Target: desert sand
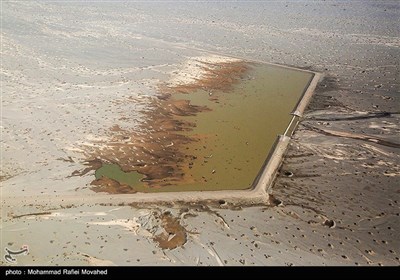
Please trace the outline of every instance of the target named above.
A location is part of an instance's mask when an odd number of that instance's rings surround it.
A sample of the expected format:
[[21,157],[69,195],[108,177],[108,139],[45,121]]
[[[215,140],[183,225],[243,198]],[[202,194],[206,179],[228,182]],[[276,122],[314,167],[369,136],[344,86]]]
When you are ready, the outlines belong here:
[[[18,256],[17,265],[372,265],[399,265],[400,234],[399,215],[400,140],[399,115],[400,8],[398,1],[324,1],[206,2],[148,3],[2,2],[1,171],[1,248],[17,249],[29,245],[29,254]],[[205,77],[193,61],[216,63],[227,62],[236,63],[240,59],[288,65],[324,74],[290,142],[280,170],[265,199],[239,200],[224,196],[198,201],[188,197],[177,200],[173,193],[166,194],[167,199],[138,201],[133,194],[110,194],[93,192],[94,171],[89,168],[83,176],[70,176],[76,171],[85,171],[88,147],[99,150],[113,139],[109,128],[143,132],[143,122],[161,83],[165,82],[171,86],[192,82]],[[1,265],[12,265],[2,258]]]

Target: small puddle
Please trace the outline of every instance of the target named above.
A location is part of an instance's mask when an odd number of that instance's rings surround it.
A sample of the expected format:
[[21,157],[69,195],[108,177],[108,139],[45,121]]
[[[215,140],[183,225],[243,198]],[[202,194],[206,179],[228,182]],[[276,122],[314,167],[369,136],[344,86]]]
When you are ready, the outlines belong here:
[[122,171],[120,166],[116,164],[104,164],[104,165],[95,171],[95,178],[97,179],[101,179],[102,177],[106,177],[110,179],[114,180],[120,183],[121,184],[125,184],[133,188],[137,187],[138,185],[142,184],[141,179],[143,179],[143,175],[139,173],[136,171],[126,172]]

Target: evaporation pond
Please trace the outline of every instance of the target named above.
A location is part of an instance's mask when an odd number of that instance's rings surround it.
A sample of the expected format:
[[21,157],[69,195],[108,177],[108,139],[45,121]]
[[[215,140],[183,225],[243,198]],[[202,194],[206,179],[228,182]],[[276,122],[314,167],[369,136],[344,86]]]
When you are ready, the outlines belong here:
[[175,185],[171,185],[160,188],[150,188],[139,182],[140,175],[135,172],[127,175],[113,167],[107,167],[113,174],[113,178],[129,184],[138,191],[143,192],[210,190],[231,190],[248,189],[252,186],[266,159],[278,135],[283,134],[289,123],[291,118],[290,114],[303,94],[313,77],[312,73],[276,66],[253,63],[245,78],[234,84],[229,91],[212,93],[218,96],[218,103],[210,98],[209,92],[198,90],[188,94],[178,93],[173,95],[173,99],[182,99],[189,100],[191,104],[205,106],[211,109],[192,116],[185,116],[181,119],[195,123],[193,130],[181,133],[200,136],[200,140],[189,144],[185,148],[185,153],[193,156],[186,170],[186,177],[191,179]]

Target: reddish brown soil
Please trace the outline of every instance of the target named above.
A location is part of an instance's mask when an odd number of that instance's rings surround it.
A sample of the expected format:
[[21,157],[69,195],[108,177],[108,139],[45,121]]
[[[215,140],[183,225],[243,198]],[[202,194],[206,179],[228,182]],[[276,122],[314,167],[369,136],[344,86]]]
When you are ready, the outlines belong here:
[[179,219],[175,218],[169,213],[165,213],[161,215],[162,222],[162,226],[165,231],[161,233],[153,238],[154,241],[158,243],[160,248],[165,249],[174,249],[182,246],[186,243],[187,239],[187,233],[184,227],[181,226]]
[[119,183],[118,181],[105,177],[101,177],[100,179],[96,179],[90,183],[95,187],[90,188],[94,191],[97,192],[106,192],[112,194],[119,194],[133,193],[137,192],[135,191],[128,185]]

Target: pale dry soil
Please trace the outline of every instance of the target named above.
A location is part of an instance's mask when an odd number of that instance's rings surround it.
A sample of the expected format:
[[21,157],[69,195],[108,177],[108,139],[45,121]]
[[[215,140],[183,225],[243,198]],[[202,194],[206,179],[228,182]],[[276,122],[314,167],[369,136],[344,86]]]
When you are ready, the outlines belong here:
[[[54,194],[53,202],[50,191],[44,190],[50,198],[40,196],[40,185],[29,192],[28,183],[17,174],[32,174],[30,183],[44,182],[48,173],[37,173],[25,166],[11,165],[2,176],[1,246],[16,249],[29,244],[29,255],[18,257],[18,264],[25,265],[312,265],[399,265],[400,246],[399,199],[399,142],[399,63],[400,35],[398,30],[400,9],[398,1],[298,1],[265,2],[238,2],[161,4],[156,6],[144,3],[115,8],[116,19],[111,15],[91,22],[108,29],[109,33],[99,31],[93,39],[108,36],[124,39],[120,32],[126,25],[116,26],[113,22],[133,20],[130,15],[135,14],[135,29],[139,30],[136,39],[147,35],[142,52],[150,52],[147,46],[155,46],[156,50],[147,57],[158,54],[161,62],[168,52],[178,62],[180,51],[191,57],[196,51],[186,51],[189,47],[218,52],[228,55],[310,68],[325,74],[303,119],[294,135],[275,183],[270,191],[273,195],[268,205],[234,205],[230,202],[129,204],[121,202],[102,202],[87,189],[70,190],[71,181],[47,182],[45,188],[63,187],[72,198],[63,198],[63,192]],[[8,13],[17,13],[16,18],[30,19],[17,14],[26,11],[33,16],[34,12],[69,10],[76,14],[85,11],[91,15],[105,14],[106,6],[72,7],[62,4],[35,4],[13,3]],[[4,131],[8,146],[2,146],[3,157],[13,153],[23,159],[24,142],[10,131],[19,131],[18,122],[24,122],[20,107],[5,99],[4,110],[15,110],[13,127],[4,122]],[[99,100],[107,100],[110,86],[123,92],[127,86],[116,69],[102,72],[112,80],[95,85],[100,94]],[[80,98],[91,100],[85,85],[85,77],[96,76],[96,72],[82,66],[73,70],[83,74],[79,86],[59,83],[60,93],[66,87],[79,88]],[[98,109],[105,109],[92,119],[91,127],[110,127],[116,121],[103,103],[99,102]],[[142,87],[151,86],[152,76],[165,76],[159,67],[152,67],[149,76],[140,77],[134,68],[127,76],[141,78],[143,83],[128,86],[146,92]],[[14,99],[37,83],[22,79],[5,85]],[[4,72],[10,76],[26,77],[18,67],[4,59]],[[67,134],[53,134],[51,139],[82,141],[77,130]],[[39,116],[60,112],[68,108],[60,107],[42,107]],[[22,42],[9,40],[6,33],[4,50],[10,53],[13,46],[21,46]],[[22,103],[23,113],[36,106],[36,91],[31,91],[30,107]],[[49,122],[59,127],[73,122],[73,118],[60,121],[52,117]],[[83,166],[78,162],[71,162],[67,174]],[[16,47],[19,54],[31,57],[27,49]],[[68,159],[69,154],[54,152],[57,157]],[[31,141],[34,157],[40,149]],[[74,178],[74,187],[81,187],[82,181]],[[174,69],[168,60],[163,67]],[[27,126],[26,135],[35,134]],[[140,65],[142,59],[138,59],[130,62]],[[30,119],[39,123],[44,117]],[[22,59],[30,65],[34,63],[28,59]],[[23,188],[28,195],[20,196]],[[65,99],[73,105],[75,99]]]

